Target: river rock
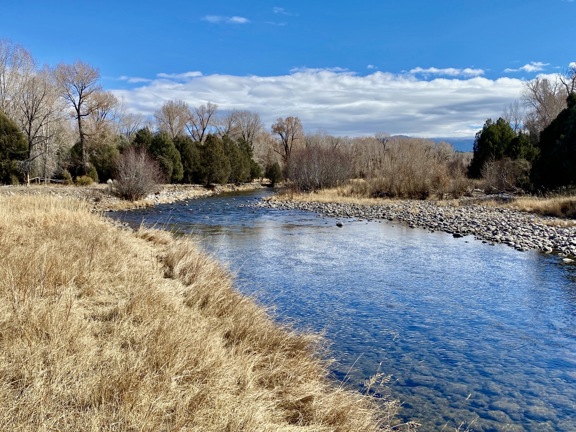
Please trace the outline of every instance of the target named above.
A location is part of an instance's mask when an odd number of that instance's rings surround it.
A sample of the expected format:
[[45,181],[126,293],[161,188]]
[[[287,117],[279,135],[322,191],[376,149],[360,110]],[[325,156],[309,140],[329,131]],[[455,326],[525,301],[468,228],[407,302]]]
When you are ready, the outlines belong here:
[[392,222],[400,222],[411,228],[422,228],[432,231],[440,231],[448,233],[457,238],[470,235],[489,244],[498,243],[505,244],[520,251],[536,250],[546,253],[556,253],[571,260],[576,259],[576,227],[561,226],[562,220],[504,208],[484,206],[473,202],[461,201],[459,205],[441,202],[406,200],[367,205],[340,203],[299,202],[275,200],[264,200],[257,203],[257,206],[289,210],[297,209],[314,212],[330,217],[357,220],[386,220]]

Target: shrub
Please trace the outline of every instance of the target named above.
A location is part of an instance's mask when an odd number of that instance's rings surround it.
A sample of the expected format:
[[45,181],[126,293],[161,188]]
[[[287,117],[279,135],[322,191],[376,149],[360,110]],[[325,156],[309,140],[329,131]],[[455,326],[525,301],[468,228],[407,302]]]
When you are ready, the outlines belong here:
[[336,148],[331,148],[318,145],[299,150],[293,152],[288,170],[288,176],[298,190],[309,191],[336,187],[349,180],[352,174],[352,168],[351,159],[347,153],[340,149]]
[[269,179],[272,185],[273,186],[274,186],[279,182],[283,180],[282,170],[278,162],[275,162],[275,163],[268,165],[265,171],[265,177]]
[[63,182],[64,185],[71,185],[73,184],[73,180],[72,176],[68,170],[64,170],[61,175]]
[[363,188],[369,197],[392,197],[416,199],[424,199],[431,196],[443,197],[448,194],[452,195],[463,193],[461,188],[465,186],[464,178],[467,164],[466,158],[462,154],[456,153],[448,143],[435,143],[429,140],[399,137],[394,137],[383,141],[359,142],[354,149],[354,157],[356,161],[355,176],[366,180],[366,185],[354,185],[356,189]]
[[516,191],[522,188],[527,188],[529,185],[529,178],[531,166],[529,162],[525,160],[513,160],[509,158],[504,158],[500,160],[491,160],[487,162],[482,169],[482,177],[485,183],[485,188],[486,192],[495,192]]
[[113,184],[113,192],[121,198],[132,201],[138,200],[155,191],[163,179],[162,174],[157,162],[152,159],[144,149],[137,149],[133,147],[128,147],[120,157],[116,166],[115,180]]
[[76,185],[79,186],[88,186],[92,184],[94,182],[92,178],[88,175],[83,175],[85,176],[80,176],[76,177],[75,182]]

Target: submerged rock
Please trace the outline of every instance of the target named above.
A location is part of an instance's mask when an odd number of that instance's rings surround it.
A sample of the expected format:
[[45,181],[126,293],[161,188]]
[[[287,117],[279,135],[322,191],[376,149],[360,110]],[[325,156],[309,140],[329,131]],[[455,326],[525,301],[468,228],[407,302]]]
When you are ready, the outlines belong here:
[[[383,204],[365,205],[337,203],[300,202],[290,201],[258,201],[257,206],[270,208],[312,211],[329,217],[362,220],[378,220],[397,221],[413,228],[422,228],[432,231],[441,231],[451,234],[456,238],[472,235],[477,239],[491,244],[498,243],[508,245],[520,251],[537,250],[546,253],[556,253],[569,259],[576,258],[576,227],[557,227],[559,221],[554,218],[539,216],[524,212],[503,208],[485,206],[473,203],[462,203],[458,206],[430,201],[391,201]],[[336,225],[341,228],[343,222],[339,221]]]

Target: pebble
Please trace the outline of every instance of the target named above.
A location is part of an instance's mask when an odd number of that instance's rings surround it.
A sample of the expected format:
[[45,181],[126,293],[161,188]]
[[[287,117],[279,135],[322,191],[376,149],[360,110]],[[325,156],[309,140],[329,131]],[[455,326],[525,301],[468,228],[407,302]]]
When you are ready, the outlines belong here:
[[492,207],[474,203],[465,203],[458,206],[444,204],[440,205],[433,201],[418,201],[406,200],[374,205],[365,205],[341,203],[328,203],[264,200],[256,203],[255,206],[288,210],[296,209],[315,212],[329,217],[340,218],[348,218],[368,221],[383,220],[400,222],[412,228],[422,228],[433,231],[440,231],[452,234],[456,238],[472,235],[478,240],[491,244],[504,244],[521,251],[535,250],[545,253],[554,253],[565,258],[566,263],[574,262],[576,258],[576,227],[560,226],[559,219],[547,217],[505,208]]

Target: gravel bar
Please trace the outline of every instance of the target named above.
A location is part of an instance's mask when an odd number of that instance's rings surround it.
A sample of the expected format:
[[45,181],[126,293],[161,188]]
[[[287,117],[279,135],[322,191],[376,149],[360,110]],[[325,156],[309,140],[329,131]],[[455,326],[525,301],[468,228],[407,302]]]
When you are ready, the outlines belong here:
[[341,219],[374,220],[384,220],[400,222],[412,228],[421,228],[449,233],[456,237],[472,235],[479,240],[494,244],[505,244],[520,251],[535,250],[547,253],[553,253],[565,258],[565,261],[572,261],[576,256],[576,226],[562,226],[565,221],[561,219],[542,216],[510,209],[465,203],[457,206],[447,203],[439,203],[432,201],[418,201],[406,200],[374,205],[365,205],[341,203],[326,203],[271,200],[261,200],[256,206],[289,210],[295,209],[314,212],[330,217]]

